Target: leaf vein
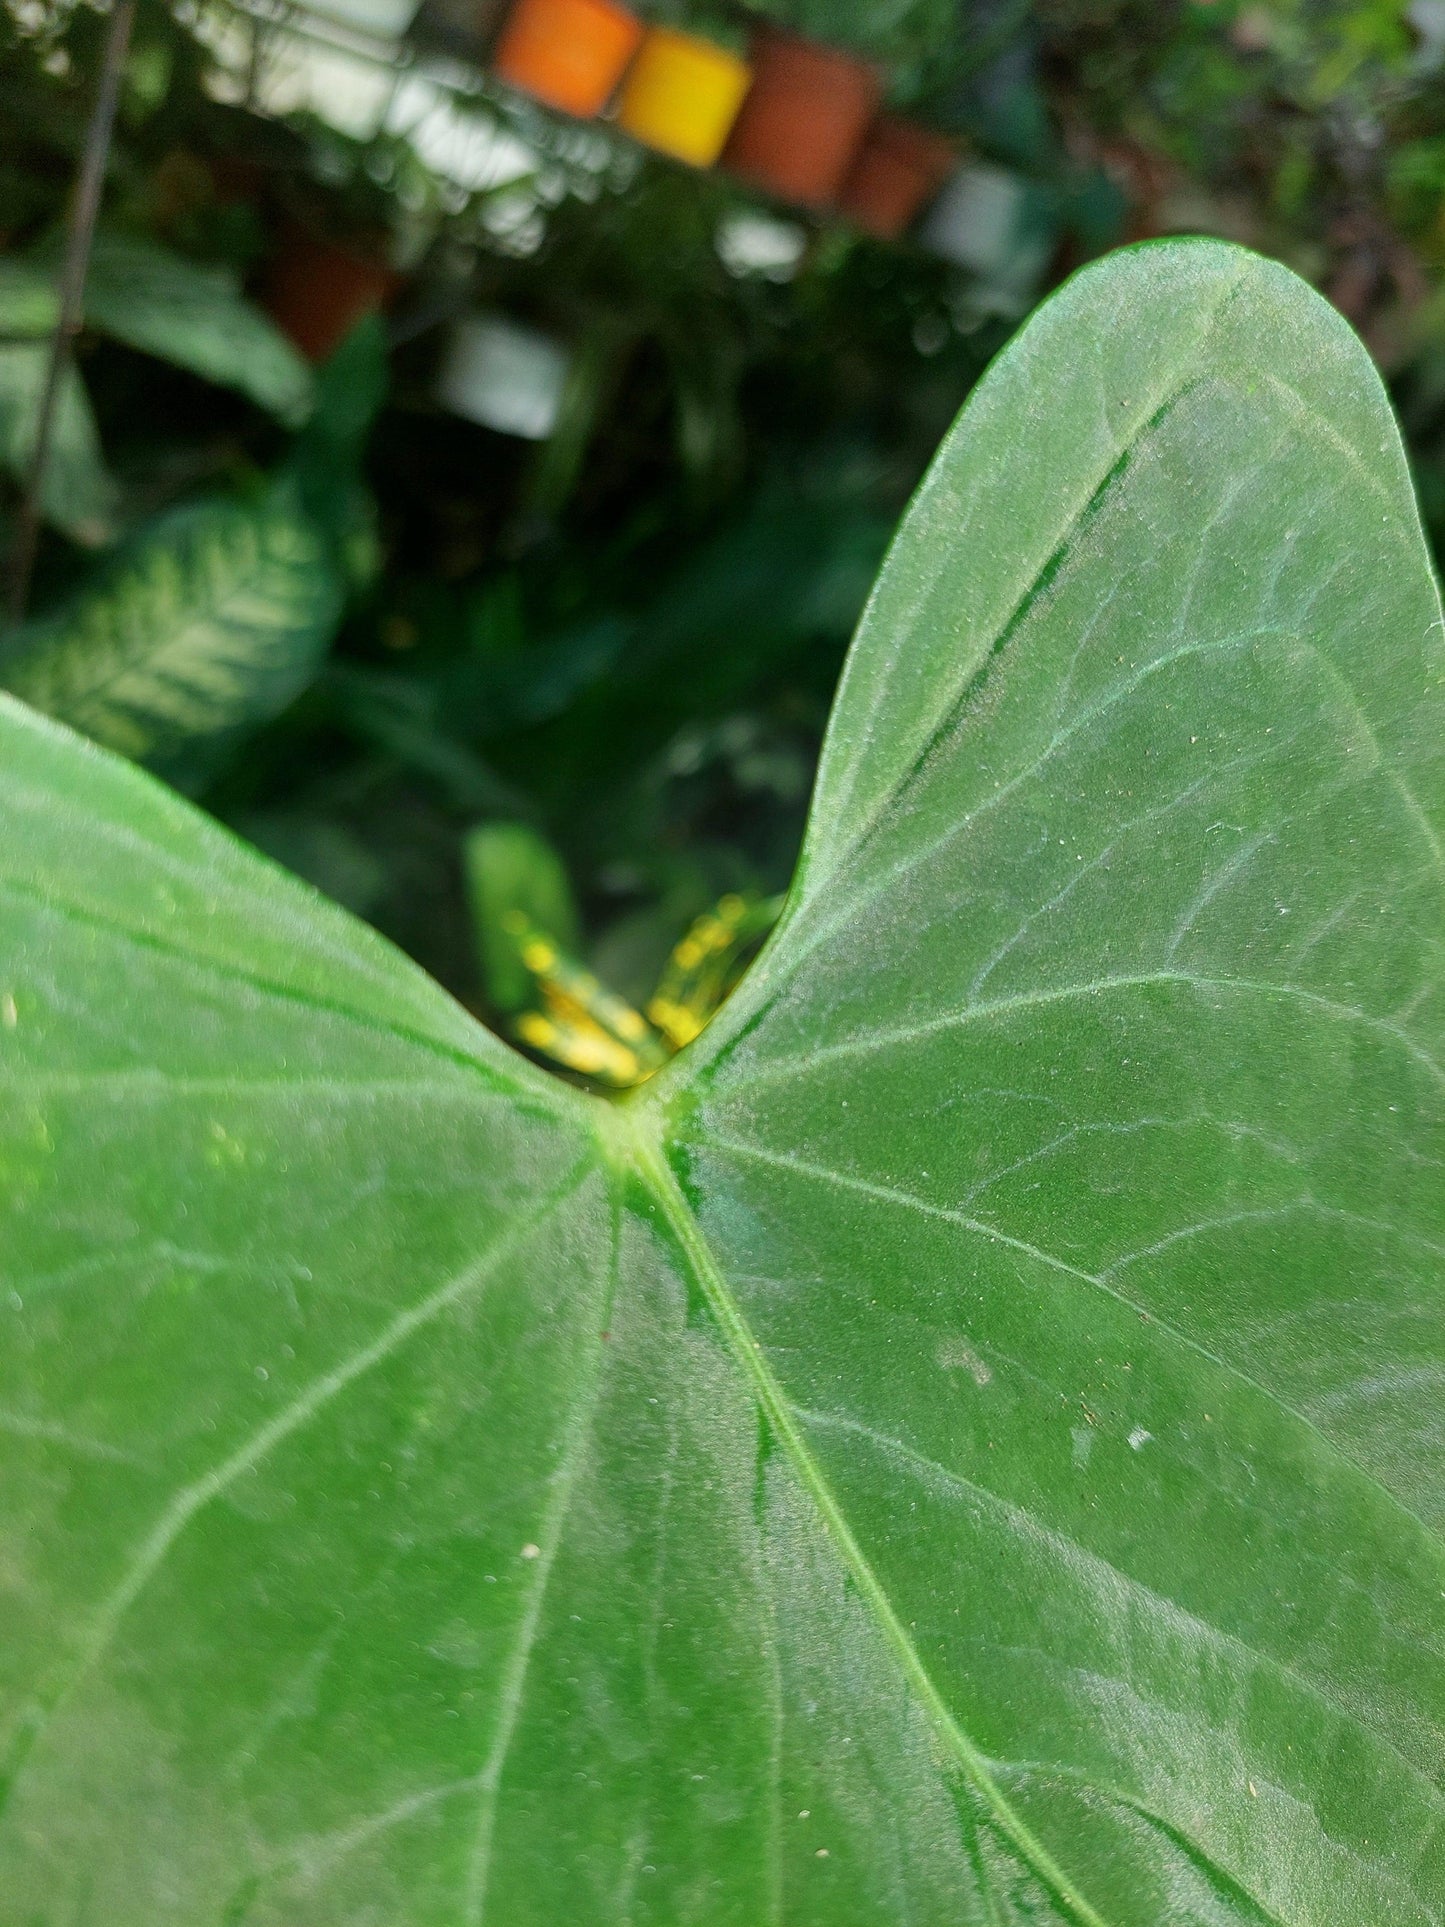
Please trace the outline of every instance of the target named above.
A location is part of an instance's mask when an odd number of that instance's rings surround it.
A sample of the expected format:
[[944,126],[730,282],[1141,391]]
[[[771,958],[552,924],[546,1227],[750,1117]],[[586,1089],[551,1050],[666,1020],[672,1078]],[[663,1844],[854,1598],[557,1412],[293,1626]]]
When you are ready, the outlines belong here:
[[533,1581],[519,1622],[517,1639],[502,1677],[498,1716],[491,1749],[475,1781],[479,1795],[476,1827],[466,1872],[462,1915],[467,1927],[482,1927],[486,1912],[501,1780],[521,1716],[528,1675],[551,1576],[561,1544],[600,1400],[606,1347],[599,1341],[608,1324],[618,1285],[620,1261],[620,1213],[613,1198],[611,1250],[590,1348],[593,1362],[586,1394],[577,1400],[561,1462],[557,1468],[539,1531]]
[[[266,977],[234,964],[171,942],[151,931],[145,931],[10,876],[0,876],[0,892],[34,904],[57,919],[104,933],[139,950],[156,954],[224,983],[240,984],[262,995],[352,1023],[359,1028],[424,1051],[512,1093],[520,1103],[549,1096],[546,1080],[540,1074],[523,1084],[520,1077],[511,1086],[495,1065],[420,1030],[397,1022],[385,1022],[338,999],[333,1000]],[[515,1063],[519,1070],[531,1069],[519,1056]],[[555,1098],[545,1108],[554,1113],[559,1107]]]
[[1079,1927],[1109,1926],[1012,1806],[989,1771],[986,1758],[960,1726],[932,1678],[856,1538],[795,1421],[793,1411],[717,1265],[660,1146],[648,1135],[641,1106],[620,1114],[625,1126],[630,1125],[636,1162],[759,1405],[773,1427],[834,1544],[941,1737],[1006,1834]]
[[868,1440],[884,1452],[910,1463],[919,1471],[969,1495],[1002,1518],[1023,1537],[1043,1542],[1073,1566],[1081,1562],[1095,1575],[1148,1601],[1174,1623],[1185,1625],[1205,1642],[1246,1656],[1274,1675],[1289,1680],[1310,1698],[1349,1723],[1369,1732],[1445,1815],[1445,1797],[1438,1786],[1396,1746],[1388,1733],[1359,1719],[1358,1714],[1297,1668],[1230,1632],[1207,1621],[1070,1536],[1046,1524],[1006,1498],[899,1439],[847,1416],[795,1406],[791,1407],[803,1424],[843,1430]]
[[985,1020],[1081,998],[1106,995],[1116,991],[1174,985],[1209,993],[1238,993],[1295,1000],[1334,1019],[1372,1028],[1398,1042],[1435,1082],[1445,1089],[1445,1070],[1418,1041],[1392,1021],[1292,982],[1229,977],[1207,977],[1185,971],[1160,969],[1118,975],[1025,991],[948,1011],[915,1024],[868,1032],[800,1054],[776,1057],[733,1087],[743,1093],[775,1082],[793,1080],[820,1065],[913,1043]]
[[102,1601],[70,1667],[42,1711],[23,1733],[0,1786],[0,1807],[12,1797],[25,1760],[50,1721],[102,1659],[131,1608],[164,1563],[173,1546],[194,1519],[281,1444],[312,1421],[326,1406],[459,1300],[482,1285],[583,1182],[596,1165],[591,1153],[531,1213],[513,1220],[484,1253],[393,1318],[377,1336],[332,1367],[208,1471],[181,1488],[166,1505],[134,1551],[121,1578]]
[[[713,1133],[708,1140],[713,1147],[916,1212],[1016,1251],[1095,1288],[1134,1313],[1146,1313],[1153,1328],[1200,1357],[1298,1423],[1332,1459],[1349,1468],[1376,1491],[1398,1515],[1414,1526],[1437,1553],[1445,1554],[1445,1539],[1380,1480],[1333,1441],[1316,1423],[1238,1365],[1219,1354],[1150,1307],[1142,1305],[1111,1282],[1109,1272],[1091,1273],[1002,1229],[945,1206],[935,1205],[908,1192]],[[1313,1206],[1313,1199],[1298,1199],[1290,1208]]]

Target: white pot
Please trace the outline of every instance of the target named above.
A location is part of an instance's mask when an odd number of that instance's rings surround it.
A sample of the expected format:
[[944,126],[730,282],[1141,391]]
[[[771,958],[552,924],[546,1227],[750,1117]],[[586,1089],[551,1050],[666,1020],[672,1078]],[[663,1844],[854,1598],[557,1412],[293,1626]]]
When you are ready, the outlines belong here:
[[1006,275],[1021,237],[1028,192],[1020,177],[1002,168],[973,163],[957,170],[944,185],[923,222],[919,240],[934,252],[988,279]]
[[972,306],[979,312],[1014,316],[1025,311],[1047,266],[1052,249],[1051,236],[1039,222],[1028,185],[1021,177],[1001,167],[972,163],[957,170],[940,192],[919,230],[920,243],[942,257],[969,270],[980,283],[973,291]]
[[470,315],[455,323],[442,364],[436,393],[443,406],[463,418],[506,434],[539,441],[548,439],[557,423],[572,357],[563,345],[534,328],[492,315]]

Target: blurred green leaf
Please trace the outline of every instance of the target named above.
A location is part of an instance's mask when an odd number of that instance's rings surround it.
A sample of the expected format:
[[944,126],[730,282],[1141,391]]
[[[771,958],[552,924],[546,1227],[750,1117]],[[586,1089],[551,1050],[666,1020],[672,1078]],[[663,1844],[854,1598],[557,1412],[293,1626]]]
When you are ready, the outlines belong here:
[[504,1014],[520,1010],[533,996],[534,975],[522,961],[521,951],[526,932],[537,931],[554,940],[567,953],[579,950],[580,921],[565,865],[554,847],[540,833],[521,823],[488,823],[471,830],[463,845],[467,893],[486,989],[492,1004]]
[[314,376],[314,406],[297,446],[336,461],[359,465],[374,421],[388,395],[389,367],[385,328],[379,316],[371,315],[361,319]]
[[49,333],[55,326],[59,316],[59,301],[52,277],[33,263],[13,257],[0,258],[0,340],[30,340]]
[[341,588],[320,535],[288,488],[277,488],[259,503],[217,498],[187,505],[157,517],[68,609],[30,626],[3,682],[23,700],[132,758],[168,764],[281,710],[309,682],[331,639],[340,612]]
[[[114,525],[115,486],[106,468],[93,415],[84,385],[72,366],[64,370],[52,423],[48,458],[41,491],[42,517],[82,544],[95,545],[107,539]],[[22,486],[30,471],[51,350],[48,338],[0,342],[0,461]]]
[[97,330],[218,384],[240,390],[287,425],[296,426],[306,419],[313,405],[313,377],[304,360],[261,311],[244,298],[233,275],[223,269],[199,265],[150,242],[117,235],[97,236],[90,263],[85,296],[86,320]]
[[578,482],[601,412],[617,380],[620,365],[632,342],[615,327],[593,324],[571,355],[560,407],[552,433],[538,450],[524,494],[524,510],[541,518],[554,518],[565,506]]
[[438,724],[435,693],[429,686],[398,675],[352,668],[333,668],[324,685],[339,720],[353,736],[388,753],[398,763],[435,783],[455,808],[472,813],[488,811],[526,814],[526,799],[494,772],[488,764]]
[[288,465],[308,512],[326,535],[348,588],[356,593],[369,587],[380,572],[383,560],[375,499],[363,475],[366,442],[389,389],[389,369],[385,329],[378,316],[365,317],[338,347],[316,376],[314,410],[296,440]]
[[297,809],[247,812],[235,826],[264,853],[358,916],[373,915],[386,887],[386,869],[361,837],[344,823],[317,811]]

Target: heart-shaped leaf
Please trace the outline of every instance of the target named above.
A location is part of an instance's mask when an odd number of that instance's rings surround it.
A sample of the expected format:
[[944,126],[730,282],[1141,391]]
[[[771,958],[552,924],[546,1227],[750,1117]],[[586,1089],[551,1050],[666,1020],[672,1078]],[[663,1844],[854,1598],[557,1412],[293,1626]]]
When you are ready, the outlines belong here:
[[768,950],[703,1036],[633,1097],[607,1104],[530,1070],[382,943],[247,852],[142,775],[13,708],[0,719],[5,1344],[0,1361],[4,1917],[28,1927],[622,1927],[1014,1927],[1424,1927],[1445,1915],[1445,1562],[1440,1395],[1445,1382],[1441,612],[1380,384],[1346,325],[1285,271],[1214,243],[1126,253],[1080,275],[1033,320],[972,398],[895,543],[844,675],[796,888]]

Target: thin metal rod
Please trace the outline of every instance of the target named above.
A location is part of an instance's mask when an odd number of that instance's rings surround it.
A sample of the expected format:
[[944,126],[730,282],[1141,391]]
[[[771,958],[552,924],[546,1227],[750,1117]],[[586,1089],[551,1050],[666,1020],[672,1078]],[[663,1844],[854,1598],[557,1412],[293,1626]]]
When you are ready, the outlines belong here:
[[60,304],[37,421],[35,441],[18,518],[10,566],[8,613],[17,622],[24,613],[36,551],[41,515],[41,501],[61,387],[83,319],[83,297],[95,225],[105,178],[122,73],[136,8],[136,0],[115,0],[105,43],[101,73],[72,203],[60,288]]

